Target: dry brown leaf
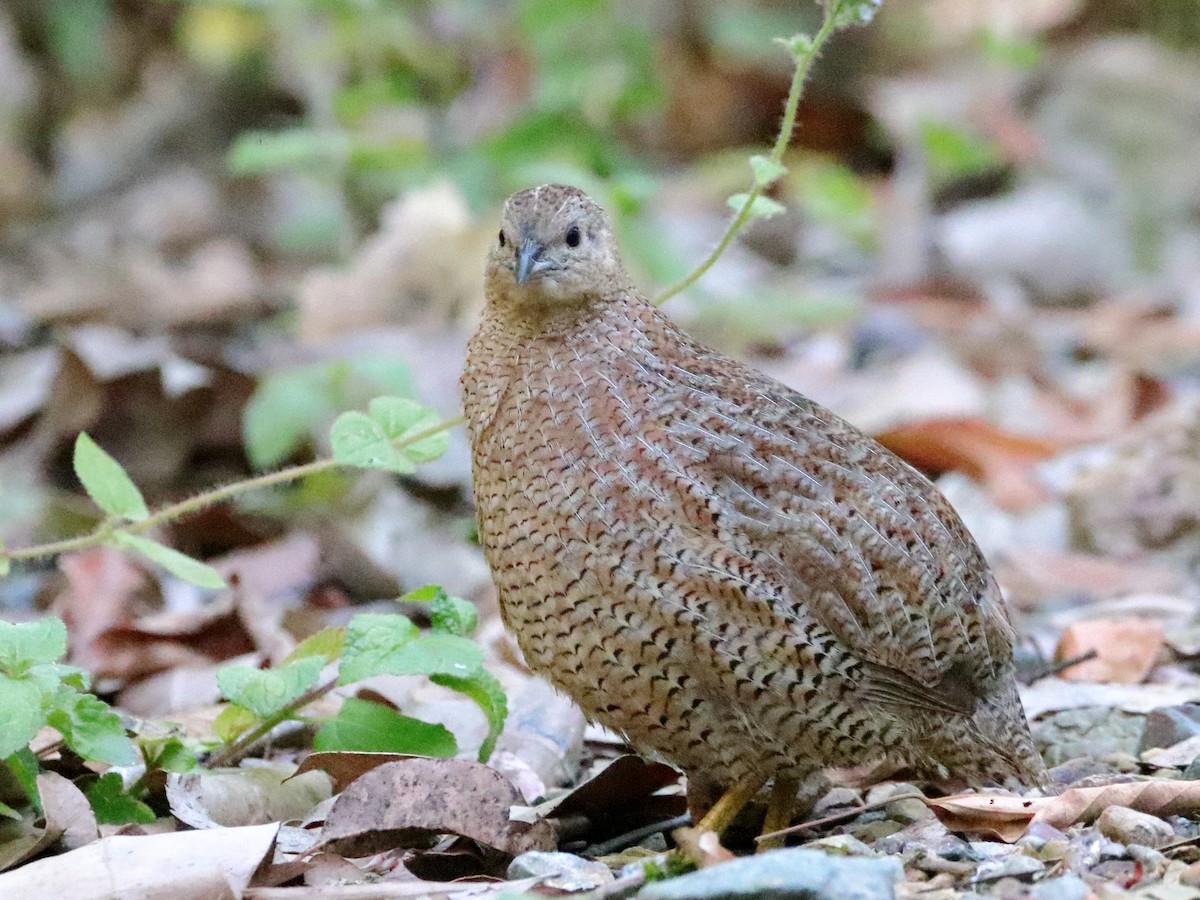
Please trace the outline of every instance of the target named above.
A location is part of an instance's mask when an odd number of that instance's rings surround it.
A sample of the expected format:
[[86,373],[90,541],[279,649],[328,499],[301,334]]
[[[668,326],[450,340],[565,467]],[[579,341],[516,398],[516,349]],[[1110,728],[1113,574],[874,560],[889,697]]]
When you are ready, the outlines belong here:
[[1070,624],[1062,634],[1055,652],[1055,661],[1061,661],[1075,658],[1091,651],[1095,651],[1095,657],[1064,670],[1060,675],[1063,679],[1078,681],[1135,684],[1143,682],[1156,664],[1164,642],[1165,630],[1161,622],[1142,618],[1120,618],[1081,620]]
[[328,815],[321,835],[327,848],[348,856],[363,856],[406,845],[424,843],[437,834],[456,834],[511,855],[530,850],[553,850],[556,844],[553,830],[546,821],[531,824],[510,820],[509,808],[522,802],[519,793],[502,775],[484,765],[466,760],[415,758],[380,765],[354,781],[338,797]]
[[297,768],[295,775],[300,775],[308,771],[317,770],[325,772],[332,781],[334,794],[342,792],[349,784],[362,775],[383,764],[417,757],[407,754],[384,752],[367,752],[330,751],[309,753]]
[[1041,821],[1061,830],[1078,822],[1088,823],[1096,819],[1105,808],[1119,806],[1159,816],[1179,815],[1194,816],[1200,809],[1200,781],[1151,780],[1086,788],[1074,788],[1052,797],[1023,797],[1011,794],[963,794],[925,801],[946,827],[953,831],[993,834],[1008,843],[1022,837],[1031,821]]
[[986,484],[998,505],[1009,510],[1020,510],[1037,504],[1045,498],[1045,491],[1032,477],[1031,470],[1034,465],[1059,453],[1064,448],[1057,442],[1006,432],[978,418],[930,420],[896,427],[875,435],[879,442],[919,469],[937,474],[949,471],[961,471]]
[[271,850],[278,827],[277,823],[241,828],[225,828],[142,836],[111,836],[62,855],[37,860],[0,877],[0,897],[25,898],[68,897],[72,900],[106,900],[110,898],[171,898],[175,900],[210,900],[243,897],[251,877]]
[[680,773],[663,763],[645,761],[635,756],[627,755],[616,759],[596,776],[585,782],[565,797],[554,809],[553,816],[562,820],[581,815],[587,819],[590,839],[596,842],[680,815],[687,810],[686,799],[680,794],[660,796],[659,791],[678,782]]
[[47,771],[39,774],[36,779],[38,791],[42,804],[47,830],[60,832],[62,845],[68,850],[76,849],[98,839],[99,835],[96,817],[87,798],[80,789],[68,779],[56,773]]
[[114,548],[99,547],[63,555],[57,563],[66,578],[66,586],[51,602],[49,612],[61,618],[67,624],[71,649],[70,662],[94,673],[105,667],[104,652],[95,645],[96,639],[110,629],[129,624],[139,617],[153,611],[150,579],[144,570],[135,565],[130,555]]

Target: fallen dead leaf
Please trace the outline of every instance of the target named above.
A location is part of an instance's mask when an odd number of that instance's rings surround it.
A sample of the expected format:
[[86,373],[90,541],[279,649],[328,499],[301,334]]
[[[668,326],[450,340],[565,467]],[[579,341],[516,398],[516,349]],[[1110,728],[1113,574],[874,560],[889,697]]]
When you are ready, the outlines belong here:
[[382,764],[358,778],[340,794],[328,815],[321,835],[326,848],[350,856],[363,856],[402,846],[427,843],[434,835],[457,834],[512,856],[528,850],[553,850],[556,844],[552,827],[545,821],[531,824],[510,820],[509,808],[522,802],[519,793],[502,775],[484,765],[466,760],[417,758]]
[[109,547],[99,547],[63,555],[57,563],[66,578],[66,586],[51,602],[48,612],[61,618],[67,626],[70,640],[70,662],[90,671],[100,670],[104,664],[104,654],[95,645],[96,638],[110,629],[129,624],[139,617],[156,611],[154,601],[162,602],[152,594],[152,582],[144,570],[135,565],[128,553]]
[[182,821],[194,828],[228,827],[303,819],[313,807],[332,794],[330,779],[322,772],[312,771],[294,777],[294,766],[259,767],[225,771],[173,774],[168,777],[166,792],[172,813]]
[[56,773],[48,771],[38,774],[36,781],[39,795],[41,799],[47,830],[60,832],[62,845],[68,850],[74,850],[98,839],[99,835],[96,817],[87,798],[80,789],[68,779]]
[[144,836],[111,836],[68,853],[32,862],[15,871],[0,875],[0,897],[67,897],[78,900],[109,900],[116,897],[167,898],[174,900],[223,900],[243,897],[250,880],[273,846],[278,824],[215,829]]
[[300,764],[296,771],[297,776],[309,771],[316,770],[325,772],[332,781],[334,794],[340,793],[353,781],[364,774],[385,763],[415,758],[419,758],[406,753],[330,751],[309,753]]
[[1200,735],[1194,735],[1169,747],[1148,749],[1141,754],[1142,761],[1150,765],[1162,768],[1173,767],[1185,767],[1189,765],[1200,756]]
[[680,773],[663,763],[646,761],[628,754],[615,760],[598,774],[575,789],[555,806],[552,815],[562,822],[579,815],[586,818],[589,838],[594,844],[647,825],[676,817],[687,810],[686,798],[681,794],[663,795],[657,792],[678,782]]
[[1091,823],[1105,808],[1119,806],[1159,816],[1194,816],[1200,809],[1200,781],[1149,780],[1083,788],[1074,788],[1052,797],[1023,797],[1013,794],[962,794],[925,801],[950,831],[992,834],[1007,842],[1014,842],[1023,835],[1031,822],[1040,821],[1062,830],[1078,822]]
[[891,428],[875,436],[879,442],[919,469],[936,474],[958,470],[986,484],[998,505],[1009,511],[1025,510],[1045,499],[1045,491],[1032,475],[1032,466],[1061,452],[1063,447],[1057,442],[1006,432],[978,418],[928,420]]
[[1124,617],[1120,618],[1081,620],[1070,624],[1063,633],[1055,649],[1055,661],[1069,660],[1094,650],[1095,657],[1060,672],[1060,677],[1073,681],[1135,684],[1144,681],[1156,664],[1164,644],[1165,630],[1161,622],[1143,618]]

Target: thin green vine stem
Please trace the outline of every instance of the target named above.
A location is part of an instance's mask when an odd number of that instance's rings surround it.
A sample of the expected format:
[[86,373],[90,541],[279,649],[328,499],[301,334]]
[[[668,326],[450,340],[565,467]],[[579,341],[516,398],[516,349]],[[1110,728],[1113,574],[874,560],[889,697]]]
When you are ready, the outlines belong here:
[[310,689],[284,708],[265,718],[259,723],[213,755],[205,764],[206,768],[213,769],[236,765],[256,744],[264,738],[276,727],[284,722],[295,718],[301,709],[324,696],[337,686],[338,682],[335,678]]
[[[307,463],[285,468],[221,486],[166,506],[139,522],[119,523],[107,519],[90,532],[75,537],[33,546],[0,551],[0,560],[16,561],[53,556],[102,545],[118,532],[137,534],[177,520],[211,506],[252,491],[292,482],[317,473],[344,465],[331,458],[323,458]],[[439,423],[396,442],[396,448],[401,449],[464,423],[466,417],[458,416]]]
[[[799,104],[808,75],[825,42],[837,30],[836,23],[837,3],[826,4],[822,26],[803,52],[795,52],[796,64],[779,132],[768,159],[773,163],[781,166],[784,153],[791,140]],[[744,202],[711,252],[690,274],[658,295],[653,304],[660,305],[693,285],[710,269],[729,247],[738,233],[751,218],[751,210],[767,185],[755,179]]]

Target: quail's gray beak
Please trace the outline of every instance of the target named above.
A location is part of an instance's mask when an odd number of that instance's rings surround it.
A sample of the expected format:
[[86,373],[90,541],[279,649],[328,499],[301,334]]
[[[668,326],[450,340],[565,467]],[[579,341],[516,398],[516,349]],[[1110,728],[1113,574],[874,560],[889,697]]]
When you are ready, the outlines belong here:
[[518,253],[515,277],[518,284],[524,284],[532,276],[545,267],[545,263],[541,258],[543,247],[531,239],[526,239],[521,243]]

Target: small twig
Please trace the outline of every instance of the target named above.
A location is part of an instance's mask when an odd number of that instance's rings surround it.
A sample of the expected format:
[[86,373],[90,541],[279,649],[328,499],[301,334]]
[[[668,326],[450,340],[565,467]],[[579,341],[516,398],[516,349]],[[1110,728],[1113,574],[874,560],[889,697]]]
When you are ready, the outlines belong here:
[[895,801],[906,799],[927,799],[924,795],[918,792],[905,792],[868,804],[863,804],[857,807],[817,819],[805,822],[783,829],[761,835],[755,839],[757,843],[775,837],[788,835],[802,831],[815,829],[825,825],[853,818],[863,813],[882,808]]
[[1048,677],[1056,675],[1076,665],[1096,658],[1098,654],[1097,649],[1093,648],[1075,657],[1060,661],[1046,663],[1042,668],[1037,670],[1031,675],[1027,676],[1030,683]]
[[[106,519],[90,532],[72,538],[0,552],[0,560],[17,561],[58,555],[105,544],[117,532],[139,534],[197,512],[205,508],[249,492],[291,482],[342,465],[331,458],[325,458],[227,484],[166,506],[141,521],[118,524]],[[460,416],[445,421],[394,443],[399,450],[463,423],[466,417]]]
[[614,837],[606,841],[592,845],[585,849],[582,855],[593,857],[603,856],[620,851],[634,845],[655,834],[668,832],[691,824],[691,816],[689,812],[673,818],[644,826]]

